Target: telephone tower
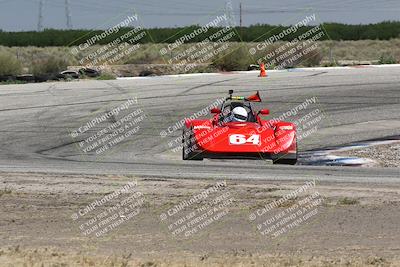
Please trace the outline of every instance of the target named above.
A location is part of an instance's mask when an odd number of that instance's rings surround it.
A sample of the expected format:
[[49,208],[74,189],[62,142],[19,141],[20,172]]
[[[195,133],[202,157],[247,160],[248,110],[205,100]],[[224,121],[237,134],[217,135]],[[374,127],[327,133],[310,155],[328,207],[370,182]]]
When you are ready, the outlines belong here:
[[240,26],[242,29],[243,24],[242,15],[242,5],[241,1],[239,7],[240,11],[239,9],[240,19]]
[[43,12],[44,4],[44,0],[40,0],[39,5],[38,23],[37,29],[38,31],[42,31],[43,29]]
[[67,29],[72,29],[72,22],[71,18],[70,5],[69,0],[65,0],[65,12],[67,23]]
[[227,0],[225,4],[225,13],[227,17],[227,26],[234,27],[236,26],[236,22],[233,8],[231,0]]
[[[65,7],[66,25],[67,29],[72,29],[72,22],[70,8],[70,2],[69,0],[65,0]],[[45,0],[40,0],[39,3],[38,25],[37,27],[38,31],[42,31],[43,29],[43,13]]]

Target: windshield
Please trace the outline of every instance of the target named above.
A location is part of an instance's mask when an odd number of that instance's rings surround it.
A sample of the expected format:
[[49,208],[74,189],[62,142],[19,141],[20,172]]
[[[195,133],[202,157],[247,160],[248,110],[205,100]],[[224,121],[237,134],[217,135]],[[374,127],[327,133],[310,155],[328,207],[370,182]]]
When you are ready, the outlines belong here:
[[223,106],[221,115],[219,119],[220,122],[231,122],[233,117],[231,112],[234,108],[239,107],[243,107],[247,112],[248,113],[247,122],[256,122],[256,120],[250,103],[239,102],[227,101],[229,102],[225,102]]

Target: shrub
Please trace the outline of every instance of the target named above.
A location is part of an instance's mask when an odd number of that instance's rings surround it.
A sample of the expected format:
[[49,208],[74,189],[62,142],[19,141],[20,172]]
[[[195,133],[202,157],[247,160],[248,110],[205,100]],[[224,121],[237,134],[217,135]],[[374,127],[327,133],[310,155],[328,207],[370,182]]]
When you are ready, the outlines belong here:
[[16,57],[12,54],[4,51],[0,53],[0,75],[17,75],[21,73],[22,69],[22,65]]
[[49,57],[41,59],[34,60],[32,63],[32,73],[36,75],[55,74],[59,73],[61,71],[66,70],[69,63],[66,59],[60,58],[58,58],[54,56],[49,56]]
[[0,192],[0,197],[7,194],[11,194],[12,192],[12,190],[8,188],[4,188],[6,189],[1,189]]
[[337,203],[339,205],[355,205],[360,203],[359,200],[351,198],[345,197],[340,199],[339,199]]
[[302,61],[300,64],[307,67],[311,67],[318,66],[320,65],[323,58],[323,56],[320,50],[315,50],[308,55],[304,56]]
[[116,76],[114,74],[105,72],[102,72],[100,76],[95,79],[100,80],[115,80],[116,78]]
[[[49,46],[75,46],[96,35],[102,34],[103,30],[65,30],[47,29],[40,32],[33,31],[15,32],[0,32],[0,45],[9,46],[38,46],[42,47]],[[336,23],[324,23],[323,25],[332,40],[364,40],[368,39],[377,40],[388,40],[400,37],[400,22],[396,21],[387,21],[379,23],[364,25],[352,25]],[[236,27],[235,31],[241,34],[236,36],[232,37],[231,41],[238,41],[250,42],[255,40],[261,42],[268,39],[272,36],[278,34],[290,26],[259,24],[245,27]],[[199,25],[191,25],[193,26],[174,28],[153,28],[147,29],[148,35],[141,39],[139,43],[173,43],[184,35],[192,32],[200,27]],[[97,43],[101,45],[105,45],[132,30],[131,28],[122,28],[116,33],[108,36]],[[190,42],[198,42],[218,32],[222,28],[216,28],[212,27],[205,33],[197,36],[191,39]],[[284,37],[282,41],[290,41],[315,26],[309,25],[304,27],[299,28],[297,32]],[[324,40],[328,39],[328,36],[323,36]]]
[[232,49],[232,50],[223,56],[219,57],[211,64],[220,70],[226,71],[239,70],[247,70],[248,66],[253,63],[254,63],[253,60],[245,47],[241,46],[242,47]]
[[127,56],[122,62],[124,64],[151,64],[164,63],[163,57],[159,54],[159,49],[153,46],[148,46],[146,47],[142,46],[144,47]]
[[397,62],[397,61],[393,55],[391,54],[382,54],[379,59],[379,64],[396,64]]

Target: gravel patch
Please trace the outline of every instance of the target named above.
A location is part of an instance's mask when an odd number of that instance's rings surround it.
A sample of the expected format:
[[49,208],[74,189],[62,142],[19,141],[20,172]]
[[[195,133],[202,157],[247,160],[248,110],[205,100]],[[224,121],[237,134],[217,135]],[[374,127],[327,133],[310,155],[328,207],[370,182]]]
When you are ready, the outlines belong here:
[[380,167],[400,167],[400,143],[396,143],[392,144],[380,145],[359,149],[351,150],[344,152],[339,153],[336,155],[347,156],[365,158],[371,159],[377,162]]

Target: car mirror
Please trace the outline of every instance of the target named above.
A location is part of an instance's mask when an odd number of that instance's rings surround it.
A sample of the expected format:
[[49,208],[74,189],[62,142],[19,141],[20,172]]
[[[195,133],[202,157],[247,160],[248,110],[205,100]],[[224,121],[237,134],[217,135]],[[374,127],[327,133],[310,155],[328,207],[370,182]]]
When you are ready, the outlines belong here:
[[222,111],[218,108],[212,108],[211,111],[212,114],[220,114],[221,112]]
[[264,115],[269,115],[270,113],[269,109],[263,109],[259,111],[259,114]]

